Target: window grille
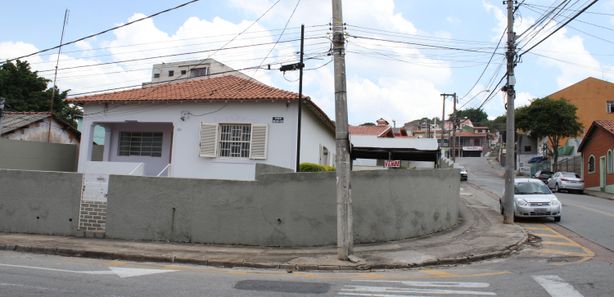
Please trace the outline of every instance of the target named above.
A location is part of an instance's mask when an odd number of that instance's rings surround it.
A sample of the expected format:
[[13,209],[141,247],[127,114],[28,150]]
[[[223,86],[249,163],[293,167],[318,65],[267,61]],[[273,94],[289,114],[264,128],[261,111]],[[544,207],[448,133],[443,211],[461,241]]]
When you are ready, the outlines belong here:
[[251,125],[247,124],[220,124],[219,126],[220,132],[218,155],[221,157],[248,158],[250,155],[250,147]]
[[592,155],[590,155],[588,161],[588,172],[590,173],[594,173],[595,171],[595,157]]
[[119,147],[119,156],[142,156],[161,157],[163,132],[120,132]]

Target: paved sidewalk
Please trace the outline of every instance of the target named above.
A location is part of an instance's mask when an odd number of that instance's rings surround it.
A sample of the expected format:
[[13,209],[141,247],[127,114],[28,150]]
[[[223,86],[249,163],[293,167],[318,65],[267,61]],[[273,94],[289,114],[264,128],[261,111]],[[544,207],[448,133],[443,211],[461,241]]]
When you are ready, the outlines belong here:
[[519,248],[526,241],[527,236],[523,229],[516,225],[502,225],[502,218],[489,204],[493,198],[476,188],[464,183],[461,190],[461,222],[453,229],[428,236],[402,241],[377,244],[355,246],[353,262],[340,261],[336,259],[336,247],[298,248],[271,248],[194,244],[128,241],[39,235],[0,233],[0,249],[17,251],[81,257],[141,261],[187,263],[226,267],[243,267],[270,268],[292,270],[354,270],[407,268],[434,265],[463,263],[507,255]]

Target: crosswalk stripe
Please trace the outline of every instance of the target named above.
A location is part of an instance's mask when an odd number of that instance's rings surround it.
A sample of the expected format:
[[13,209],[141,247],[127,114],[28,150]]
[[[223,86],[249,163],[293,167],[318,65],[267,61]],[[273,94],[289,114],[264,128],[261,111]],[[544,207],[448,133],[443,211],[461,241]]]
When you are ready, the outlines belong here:
[[490,283],[476,282],[455,282],[433,281],[402,281],[380,280],[362,280],[358,282],[384,283],[398,283],[403,284],[408,286],[419,287],[444,287],[465,288],[485,288],[490,286]]
[[473,295],[488,296],[492,296],[497,295],[493,292],[476,291],[466,290],[461,290],[439,289],[435,288],[431,289],[417,288],[384,287],[374,286],[355,286],[349,285],[342,288],[340,294],[348,292],[351,293],[399,293],[422,294],[430,294],[453,295]]
[[533,279],[544,288],[549,295],[553,297],[583,297],[583,295],[579,292],[572,286],[556,275],[538,275],[533,277]]

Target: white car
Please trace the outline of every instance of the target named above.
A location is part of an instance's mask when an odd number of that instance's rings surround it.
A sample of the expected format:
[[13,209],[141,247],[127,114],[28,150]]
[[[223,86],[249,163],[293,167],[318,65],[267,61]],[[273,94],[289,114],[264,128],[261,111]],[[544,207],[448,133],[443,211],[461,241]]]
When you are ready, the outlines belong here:
[[560,192],[561,190],[565,190],[568,192],[575,191],[581,194],[584,190],[584,180],[579,177],[576,173],[572,172],[555,172],[547,181],[548,187],[556,192]]
[[[541,181],[537,179],[527,178],[516,178],[514,181],[514,217],[552,217],[555,222],[559,222],[561,219],[562,204],[546,185]],[[499,199],[501,212],[504,213],[504,208],[502,199]]]

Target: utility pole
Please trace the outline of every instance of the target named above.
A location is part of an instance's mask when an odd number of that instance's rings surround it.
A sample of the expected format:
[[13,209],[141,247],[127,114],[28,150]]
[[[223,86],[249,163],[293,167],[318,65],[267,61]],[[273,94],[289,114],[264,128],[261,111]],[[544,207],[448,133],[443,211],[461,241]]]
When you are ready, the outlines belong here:
[[457,97],[456,93],[452,93],[453,105],[453,115],[452,120],[453,124],[452,135],[453,151],[452,160],[455,161],[456,157],[457,146],[456,133],[458,117],[457,118],[456,109]]
[[515,43],[516,35],[513,29],[514,19],[514,4],[515,0],[507,0],[507,33],[508,37],[507,42],[508,43],[506,55],[507,63],[507,83],[503,89],[506,93],[507,97],[506,142],[505,182],[504,205],[504,224],[511,224],[514,222],[513,213],[514,204],[513,200],[514,194],[514,183],[515,151],[515,140],[514,109],[515,91],[514,87],[515,83],[514,68],[516,53]]
[[332,40],[333,44],[334,73],[335,95],[336,153],[337,223],[337,256],[339,260],[349,260],[353,247],[353,227],[350,172],[349,137],[348,130],[347,96],[346,87],[345,58],[345,46],[344,25],[342,15],[342,0],[332,0],[332,12],[333,18],[332,22],[333,36]]
[[[445,101],[447,97],[457,96],[454,94],[447,93],[443,93],[441,94],[440,94],[443,98],[442,121],[441,119],[442,127],[441,142],[441,146],[442,148],[444,143],[445,129]],[[450,140],[448,143],[449,151],[450,151],[451,144]]]
[[58,49],[58,55],[56,61],[55,69],[54,73],[53,86],[50,103],[50,115],[48,125],[47,142],[50,143],[51,141],[51,130],[53,115],[54,100],[55,98],[57,88],[56,83],[58,68],[60,56],[62,48],[64,34],[66,25],[68,21],[69,11],[67,8],[65,11],[60,41],[60,45]]
[[4,111],[5,103],[5,98],[1,97],[0,98],[0,134],[2,130],[2,120]]
[[280,71],[284,72],[287,71],[291,71],[299,69],[299,83],[298,104],[297,127],[297,135],[296,154],[296,158],[295,171],[298,172],[300,171],[300,156],[301,134],[302,105],[302,93],[303,81],[304,57],[304,25],[301,25],[300,57],[299,63],[284,65],[280,66]]

